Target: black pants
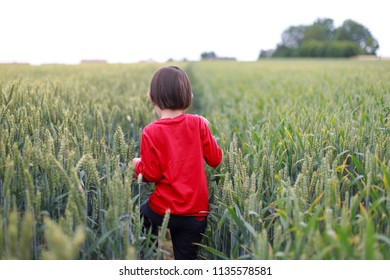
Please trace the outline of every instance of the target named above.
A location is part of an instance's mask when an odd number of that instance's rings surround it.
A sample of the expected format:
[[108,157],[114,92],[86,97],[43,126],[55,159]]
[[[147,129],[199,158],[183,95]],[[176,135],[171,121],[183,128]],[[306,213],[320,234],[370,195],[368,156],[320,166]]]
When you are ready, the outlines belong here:
[[[176,260],[192,260],[197,259],[198,250],[198,246],[193,243],[199,243],[205,231],[207,225],[207,221],[206,217],[183,216],[175,215],[170,215],[168,226],[171,235],[175,261]],[[141,207],[141,213],[144,218],[144,226],[148,229],[152,226],[152,233],[157,236],[158,234],[158,227],[161,226],[164,216],[158,215],[149,207],[148,203],[144,203]]]

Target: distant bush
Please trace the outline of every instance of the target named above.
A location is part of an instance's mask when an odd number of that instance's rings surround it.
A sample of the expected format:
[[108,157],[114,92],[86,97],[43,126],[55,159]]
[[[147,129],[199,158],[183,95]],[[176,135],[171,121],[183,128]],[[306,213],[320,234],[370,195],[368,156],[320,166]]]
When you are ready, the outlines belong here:
[[325,42],[313,40],[304,43],[298,48],[298,52],[299,56],[304,57],[324,57],[326,53],[327,45]]
[[335,41],[330,43],[326,49],[326,56],[329,57],[350,57],[359,55],[364,54],[364,52],[359,46],[357,43],[350,41]]
[[277,49],[274,52],[272,56],[273,57],[297,57],[298,55],[298,53],[297,48],[285,47],[287,46],[282,45],[278,45]]
[[350,57],[360,55],[364,53],[362,49],[354,42],[350,41],[333,41],[329,42],[312,40],[304,43],[299,47],[296,51],[300,57]]

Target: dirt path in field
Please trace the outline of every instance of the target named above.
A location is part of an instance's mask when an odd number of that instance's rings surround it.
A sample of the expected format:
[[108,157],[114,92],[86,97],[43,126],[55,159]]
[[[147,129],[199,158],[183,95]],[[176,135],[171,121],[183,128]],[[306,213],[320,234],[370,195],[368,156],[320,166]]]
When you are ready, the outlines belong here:
[[170,254],[168,255],[164,255],[164,260],[174,260],[173,250],[172,243],[171,241],[165,241],[162,246],[163,250],[168,252]]
[[174,260],[173,248],[171,240],[171,238],[170,233],[168,228],[167,230],[166,237],[166,241],[163,242],[162,247],[163,250],[166,251],[167,254],[164,254],[163,259],[166,260]]

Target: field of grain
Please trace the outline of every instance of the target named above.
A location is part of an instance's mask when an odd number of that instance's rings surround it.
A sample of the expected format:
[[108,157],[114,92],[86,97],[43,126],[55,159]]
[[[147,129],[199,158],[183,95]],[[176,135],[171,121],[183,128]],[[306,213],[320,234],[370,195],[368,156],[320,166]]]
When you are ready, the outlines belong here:
[[[189,112],[203,115],[208,118],[213,133],[224,152],[224,162],[216,169],[207,168],[209,182],[211,211],[200,252],[200,259],[390,259],[390,61],[322,60],[265,60],[257,62],[216,61],[176,63],[189,74],[193,86],[194,102]],[[139,215],[139,203],[153,190],[153,185],[135,181],[132,177],[131,159],[139,154],[139,139],[142,128],[156,117],[146,95],[152,73],[162,65],[145,63],[124,65],[0,65],[0,259],[163,259],[172,257],[163,246],[167,235],[159,235],[160,247],[153,243],[150,235],[142,232]]]

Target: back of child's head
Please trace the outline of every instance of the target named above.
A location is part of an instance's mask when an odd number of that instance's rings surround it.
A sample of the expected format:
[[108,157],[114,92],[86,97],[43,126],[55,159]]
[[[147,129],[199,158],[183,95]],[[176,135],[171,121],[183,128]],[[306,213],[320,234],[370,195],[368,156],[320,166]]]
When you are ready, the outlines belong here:
[[192,90],[191,86],[190,81],[186,73],[178,67],[174,66],[167,66],[159,69],[155,72],[151,81],[149,94],[152,101],[157,106],[161,109],[165,109],[176,110],[180,109],[184,110],[191,106],[192,98]]

